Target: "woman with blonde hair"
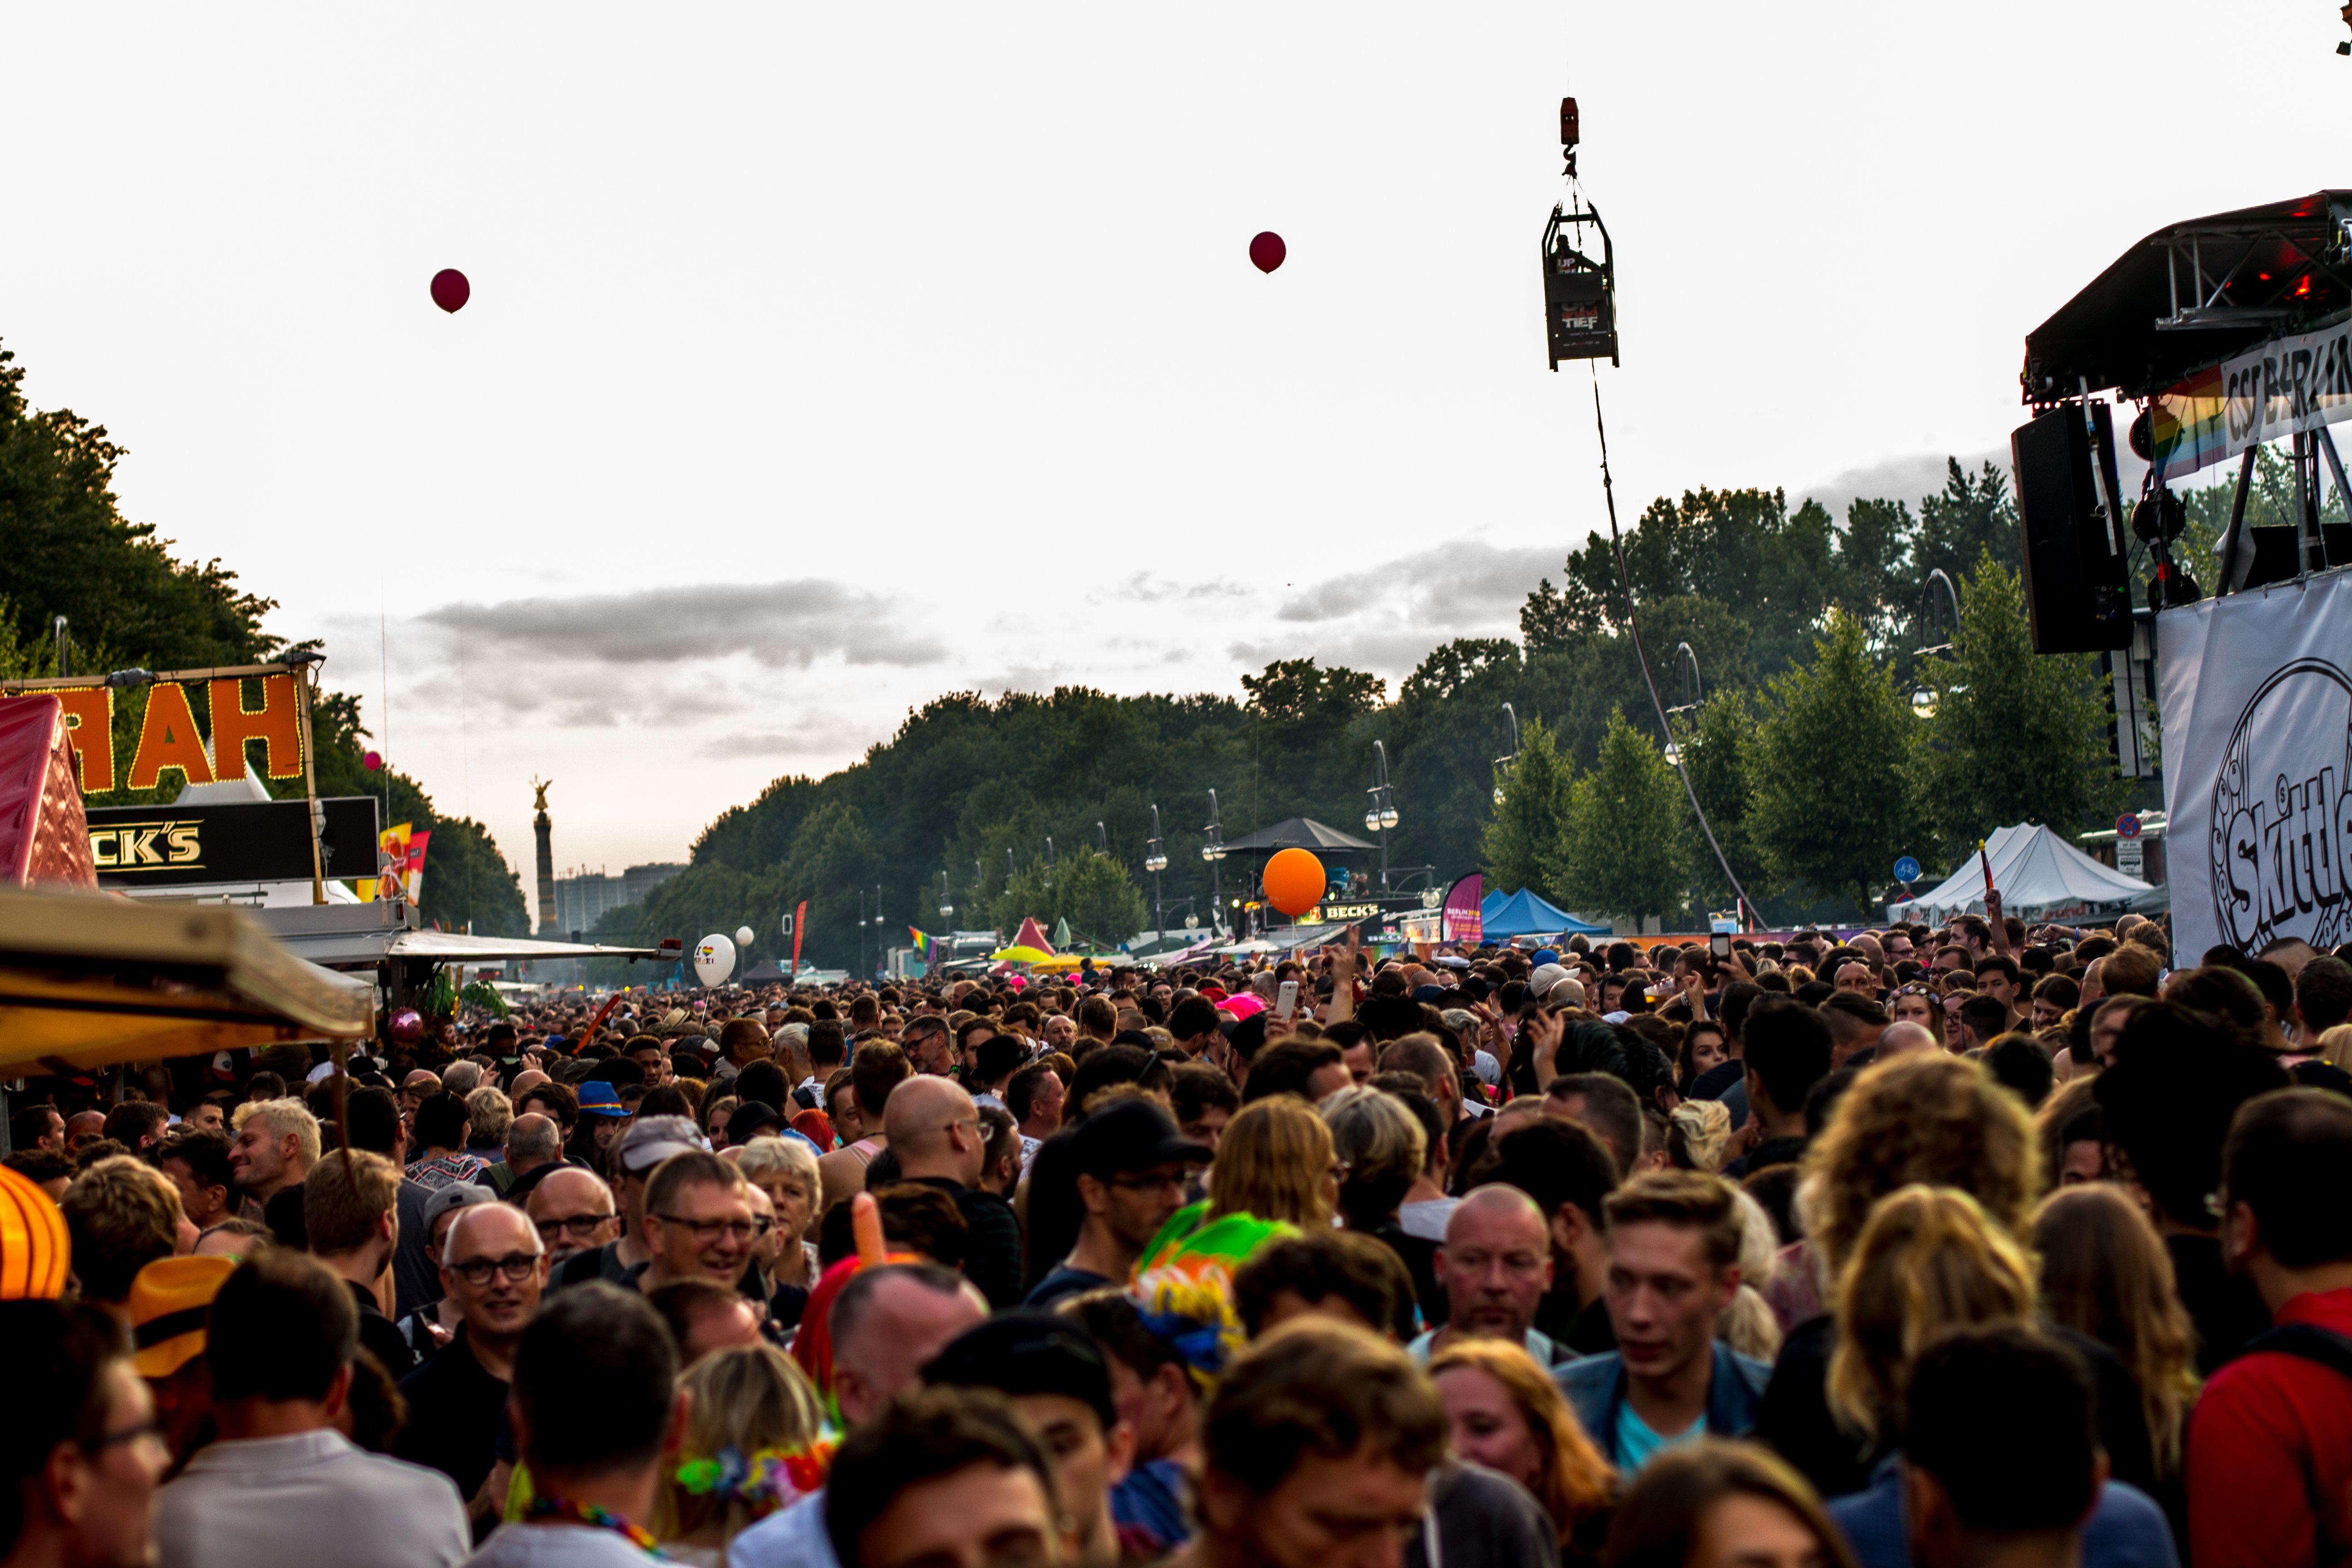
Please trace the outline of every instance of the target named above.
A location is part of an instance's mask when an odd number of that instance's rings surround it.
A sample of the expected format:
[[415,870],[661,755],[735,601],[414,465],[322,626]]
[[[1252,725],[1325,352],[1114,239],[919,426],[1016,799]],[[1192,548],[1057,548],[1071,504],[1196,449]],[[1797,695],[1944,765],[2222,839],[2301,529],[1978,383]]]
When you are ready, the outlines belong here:
[[1897,986],[1888,998],[1887,1010],[1893,1022],[1912,1022],[1927,1029],[1934,1036],[1939,1049],[1948,1049],[1943,1009],[1933,987],[1922,982],[1911,982]]
[[823,1413],[816,1393],[798,1366],[773,1347],[763,1343],[721,1350],[697,1363],[681,1376],[680,1385],[692,1396],[688,1424],[672,1469],[656,1498],[651,1526],[669,1559],[707,1568],[727,1568],[730,1542],[751,1524],[822,1489],[832,1449],[823,1439]]
[[1511,1477],[1535,1496],[1553,1522],[1566,1564],[1594,1561],[1606,1532],[1617,1486],[1615,1474],[1582,1429],[1556,1383],[1519,1345],[1497,1339],[1456,1340],[1431,1359],[1429,1373],[1447,1409],[1456,1457]]
[[[1206,1224],[1237,1214],[1308,1227],[1328,1225],[1337,1206],[1342,1173],[1336,1163],[1332,1133],[1313,1107],[1293,1095],[1274,1095],[1244,1106],[1223,1130],[1210,1173],[1209,1198],[1197,1217]],[[1184,1218],[1181,1213],[1169,1223],[1172,1226]]]
[[2034,1215],[2032,1240],[2040,1257],[2041,1310],[2050,1321],[2104,1344],[2116,1354],[2136,1386],[2149,1432],[2158,1486],[2178,1490],[2185,1424],[2200,1386],[2194,1363],[2195,1339],[2190,1321],[2179,1299],[2171,1257],[2146,1215],[2112,1184],[2091,1183],[2063,1188],[2044,1201]]

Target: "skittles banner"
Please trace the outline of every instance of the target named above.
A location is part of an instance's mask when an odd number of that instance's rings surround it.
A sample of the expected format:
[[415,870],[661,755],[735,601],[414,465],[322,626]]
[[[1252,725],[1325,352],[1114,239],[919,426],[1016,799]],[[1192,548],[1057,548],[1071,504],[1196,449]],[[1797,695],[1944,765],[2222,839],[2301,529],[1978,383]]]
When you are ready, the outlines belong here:
[[[145,686],[113,687],[101,680],[49,679],[0,683],[0,702],[30,696],[57,697],[64,710],[83,793],[87,795],[158,789],[166,774],[178,773],[188,785],[245,779],[250,767],[272,781],[300,778],[304,773],[303,693],[285,666],[264,666],[229,671],[163,675]],[[207,722],[198,722],[199,702]]]

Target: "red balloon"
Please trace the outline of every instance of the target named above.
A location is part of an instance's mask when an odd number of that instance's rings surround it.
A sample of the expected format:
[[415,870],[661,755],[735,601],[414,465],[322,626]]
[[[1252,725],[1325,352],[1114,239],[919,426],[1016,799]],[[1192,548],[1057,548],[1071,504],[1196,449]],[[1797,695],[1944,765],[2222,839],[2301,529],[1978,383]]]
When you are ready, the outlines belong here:
[[454,268],[446,268],[435,274],[429,289],[434,302],[446,312],[455,313],[467,302],[470,293],[469,282],[463,273]]
[[1250,243],[1249,253],[1251,260],[1262,272],[1270,273],[1282,265],[1286,257],[1286,247],[1280,235],[1268,231],[1256,235]]
[[364,752],[362,760],[363,767],[368,771],[377,771],[383,766],[382,754],[373,750]]
[[386,1022],[386,1032],[394,1042],[404,1044],[415,1044],[424,1037],[424,1022],[421,1016],[415,1009],[404,1007],[392,1012]]

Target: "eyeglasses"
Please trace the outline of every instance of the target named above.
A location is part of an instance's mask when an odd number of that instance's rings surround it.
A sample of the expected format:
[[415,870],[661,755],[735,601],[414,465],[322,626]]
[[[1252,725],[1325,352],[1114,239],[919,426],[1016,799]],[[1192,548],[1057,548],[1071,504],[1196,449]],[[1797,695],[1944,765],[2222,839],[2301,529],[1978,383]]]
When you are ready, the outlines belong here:
[[552,1218],[537,1223],[537,1228],[543,1237],[551,1237],[559,1234],[566,1233],[583,1237],[593,1234],[596,1229],[614,1217],[612,1213],[600,1214],[585,1214]]
[[772,1226],[772,1219],[764,1216],[749,1219],[719,1219],[699,1220],[672,1215],[656,1214],[654,1217],[689,1230],[698,1244],[707,1244],[726,1236],[740,1243],[766,1235]]
[[145,1422],[119,1431],[105,1433],[81,1445],[85,1452],[94,1457],[110,1448],[143,1438],[163,1439],[163,1430],[159,1419],[152,1417]]
[[513,1282],[520,1282],[531,1277],[539,1268],[543,1255],[515,1253],[497,1259],[479,1258],[450,1263],[444,1266],[472,1286],[478,1287],[488,1284],[494,1272]]

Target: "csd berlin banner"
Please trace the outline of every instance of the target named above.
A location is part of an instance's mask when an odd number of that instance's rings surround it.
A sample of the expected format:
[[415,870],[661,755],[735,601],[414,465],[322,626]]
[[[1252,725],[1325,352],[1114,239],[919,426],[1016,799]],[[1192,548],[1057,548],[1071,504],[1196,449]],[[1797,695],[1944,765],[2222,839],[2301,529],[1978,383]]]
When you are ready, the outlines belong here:
[[2317,331],[2273,339],[2200,372],[2154,398],[2151,416],[2158,464],[2166,479],[2175,479],[2236,456],[2251,446],[2352,417],[2352,321]]
[[2346,940],[2352,904],[2352,573],[2339,572],[2165,612],[2158,618],[2158,660],[2175,952],[2192,954],[2223,942],[2252,954],[2277,938],[2299,937],[2324,951]]

